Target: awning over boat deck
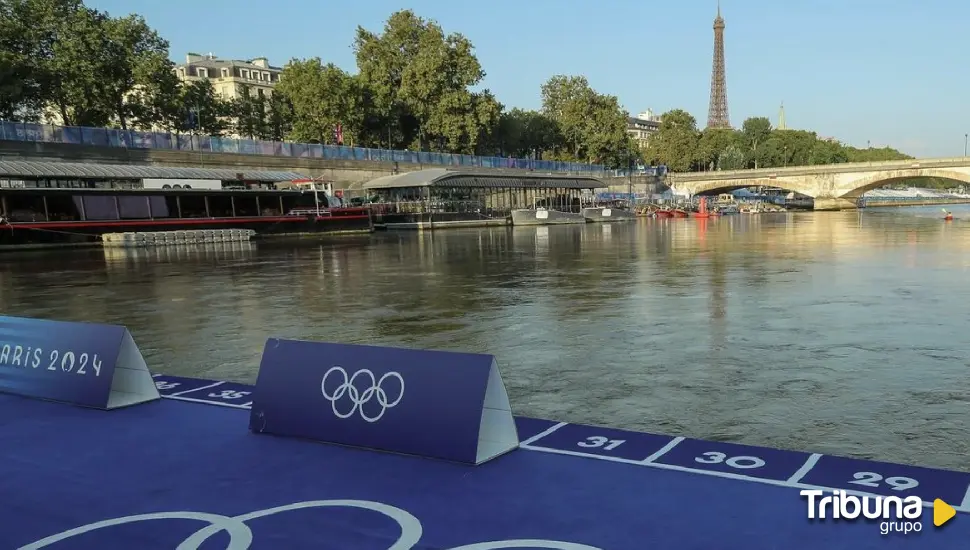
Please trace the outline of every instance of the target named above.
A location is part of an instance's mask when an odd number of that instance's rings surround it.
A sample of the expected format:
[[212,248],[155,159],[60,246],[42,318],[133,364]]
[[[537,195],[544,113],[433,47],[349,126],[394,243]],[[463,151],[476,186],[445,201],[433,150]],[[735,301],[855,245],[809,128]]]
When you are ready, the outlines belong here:
[[50,161],[17,161],[1,160],[0,165],[0,178],[42,178],[117,179],[133,180],[146,179],[169,179],[242,180],[269,182],[278,182],[305,179],[307,175],[285,171],[252,171],[244,170],[180,167],[149,166],[141,165],[78,163]]
[[479,171],[451,170],[440,168],[435,168],[380,177],[364,184],[362,189],[371,190],[424,187],[447,188],[463,188],[536,189],[587,189],[608,188],[607,184],[593,177],[574,175],[543,173],[516,174],[498,171]]

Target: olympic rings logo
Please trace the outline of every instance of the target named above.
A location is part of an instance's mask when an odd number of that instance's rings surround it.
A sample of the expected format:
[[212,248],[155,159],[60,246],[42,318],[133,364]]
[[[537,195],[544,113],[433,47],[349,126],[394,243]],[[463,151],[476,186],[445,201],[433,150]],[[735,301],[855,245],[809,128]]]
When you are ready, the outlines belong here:
[[[175,550],[198,550],[211,537],[224,531],[230,536],[226,550],[248,550],[254,539],[253,532],[245,522],[297,509],[346,507],[378,512],[395,521],[401,529],[401,536],[387,550],[412,550],[418,543],[423,533],[423,527],[417,518],[405,510],[379,502],[356,500],[322,500],[301,502],[230,517],[217,514],[187,511],[152,513],[110,519],[78,527],[23,546],[18,550],[39,550],[74,537],[109,527],[155,520],[173,519],[202,521],[210,523],[182,541]],[[475,543],[456,547],[449,550],[498,550],[518,548],[532,548],[552,550],[602,550],[595,547],[573,543],[535,539],[518,539]]]
[[[354,413],[359,411],[361,418],[370,423],[376,422],[385,414],[386,410],[395,406],[401,401],[404,395],[404,380],[398,372],[388,371],[377,381],[373,372],[367,369],[361,369],[348,378],[348,372],[339,366],[333,366],[325,373],[321,381],[321,391],[324,398],[331,402],[333,413],[339,418],[343,419],[350,418]],[[391,378],[396,379],[400,386],[395,400],[389,401],[387,392],[384,388],[385,381]],[[327,383],[332,374],[341,378],[341,383],[330,393],[327,388]],[[380,411],[374,414],[366,412],[364,405],[375,399],[380,406]],[[349,411],[343,412],[338,405],[338,401],[342,401],[345,396],[352,406]],[[362,389],[355,384],[360,376],[366,379],[367,387]]]

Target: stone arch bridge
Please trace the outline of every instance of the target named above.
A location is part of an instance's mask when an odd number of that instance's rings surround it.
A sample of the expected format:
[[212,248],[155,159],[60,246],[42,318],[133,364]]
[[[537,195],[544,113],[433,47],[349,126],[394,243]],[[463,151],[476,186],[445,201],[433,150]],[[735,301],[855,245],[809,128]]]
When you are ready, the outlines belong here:
[[926,159],[857,163],[746,170],[668,174],[668,181],[675,190],[693,195],[726,192],[742,188],[763,186],[779,188],[815,198],[815,210],[853,209],[857,207],[857,199],[865,192],[897,181],[921,177],[943,178],[970,183],[970,157]]

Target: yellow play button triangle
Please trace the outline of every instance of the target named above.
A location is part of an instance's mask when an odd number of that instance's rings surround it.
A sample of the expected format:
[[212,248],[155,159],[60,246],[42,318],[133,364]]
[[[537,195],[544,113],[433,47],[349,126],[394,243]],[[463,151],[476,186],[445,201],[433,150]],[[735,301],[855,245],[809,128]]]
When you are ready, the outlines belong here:
[[954,517],[956,513],[955,509],[941,499],[935,499],[933,503],[933,511],[934,525],[938,527],[942,526]]

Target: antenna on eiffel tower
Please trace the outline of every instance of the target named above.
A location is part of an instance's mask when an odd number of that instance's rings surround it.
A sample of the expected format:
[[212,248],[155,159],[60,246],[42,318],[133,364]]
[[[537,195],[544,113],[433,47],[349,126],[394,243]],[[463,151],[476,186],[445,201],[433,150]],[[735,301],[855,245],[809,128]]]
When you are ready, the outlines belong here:
[[714,21],[714,47],[711,83],[709,112],[707,128],[730,128],[727,100],[727,92],[724,53],[724,36],[725,22],[721,15],[720,4],[718,0],[717,7],[717,15]]

